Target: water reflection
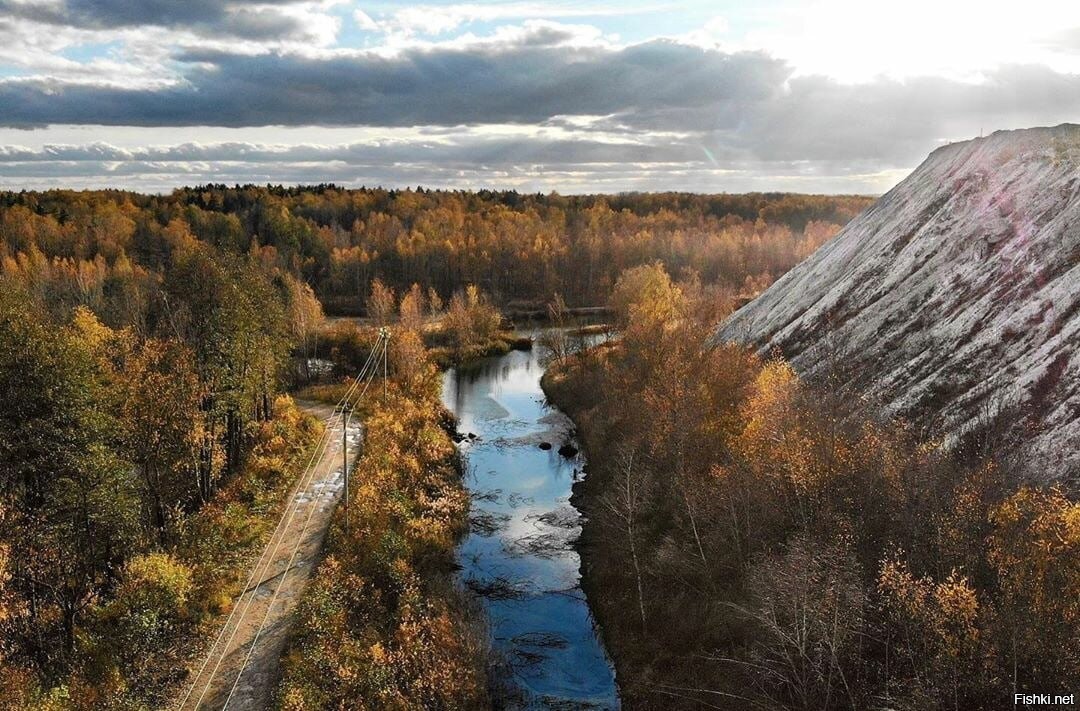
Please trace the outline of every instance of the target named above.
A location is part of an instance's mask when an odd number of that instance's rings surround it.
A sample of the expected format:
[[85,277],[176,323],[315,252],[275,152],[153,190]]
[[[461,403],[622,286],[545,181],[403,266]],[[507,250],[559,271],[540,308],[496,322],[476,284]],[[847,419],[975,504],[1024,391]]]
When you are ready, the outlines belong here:
[[[444,382],[444,401],[458,417],[460,431],[478,436],[461,444],[468,466],[468,485],[474,496],[471,531],[459,548],[462,581],[480,597],[489,615],[494,648],[504,663],[509,691],[506,708],[619,708],[614,671],[598,637],[592,616],[580,587],[580,559],[572,545],[580,533],[580,516],[569,504],[572,485],[584,463],[580,455],[567,459],[556,451],[568,439],[572,424],[562,413],[546,406],[538,381],[543,372],[537,352],[514,352],[501,357],[486,359],[470,367],[447,372]],[[553,446],[546,450],[539,447],[546,442]]]

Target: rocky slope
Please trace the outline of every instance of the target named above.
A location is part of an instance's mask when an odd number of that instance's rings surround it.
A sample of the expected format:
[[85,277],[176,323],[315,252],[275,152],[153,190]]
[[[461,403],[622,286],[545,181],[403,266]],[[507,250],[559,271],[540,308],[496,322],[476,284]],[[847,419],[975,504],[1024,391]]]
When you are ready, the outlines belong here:
[[1011,449],[1032,476],[1077,481],[1080,466],[1080,360],[1073,355],[1080,336],[1080,126],[1064,126],[995,133],[989,137],[948,145],[933,152],[918,169],[854,220],[832,240],[719,327],[714,340],[747,342],[767,353],[778,349],[804,377],[813,378],[832,372],[887,415],[906,417],[953,441],[1003,412]]

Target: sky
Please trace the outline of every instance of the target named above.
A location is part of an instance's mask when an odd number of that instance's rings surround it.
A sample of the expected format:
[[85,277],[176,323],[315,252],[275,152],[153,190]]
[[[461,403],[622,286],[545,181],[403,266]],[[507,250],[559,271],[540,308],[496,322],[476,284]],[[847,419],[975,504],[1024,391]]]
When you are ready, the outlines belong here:
[[779,191],[880,194],[897,182],[940,145],[1000,130],[1080,121],[1080,3],[1056,1],[910,0],[900,3],[869,0],[689,0],[531,0],[409,3],[359,0],[0,0],[0,189],[123,187],[152,193],[200,183],[333,183],[356,186],[510,189],[565,193],[678,190],[697,192]]

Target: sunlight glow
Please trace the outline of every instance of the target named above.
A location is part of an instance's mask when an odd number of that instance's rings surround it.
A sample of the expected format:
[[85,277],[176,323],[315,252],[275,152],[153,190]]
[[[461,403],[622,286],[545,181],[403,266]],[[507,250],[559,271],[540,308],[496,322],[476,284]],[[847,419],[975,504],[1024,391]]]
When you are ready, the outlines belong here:
[[774,10],[769,28],[750,31],[733,43],[742,49],[764,49],[791,61],[799,75],[823,74],[851,83],[868,81],[880,76],[901,79],[923,76],[937,76],[966,81],[980,81],[988,69],[1015,64],[1043,64],[1059,71],[1080,70],[1080,41],[1070,48],[1063,28],[1080,27],[1080,3],[1041,0],[1019,3],[919,0],[902,3],[870,3],[858,0],[821,0],[811,3],[787,4]]

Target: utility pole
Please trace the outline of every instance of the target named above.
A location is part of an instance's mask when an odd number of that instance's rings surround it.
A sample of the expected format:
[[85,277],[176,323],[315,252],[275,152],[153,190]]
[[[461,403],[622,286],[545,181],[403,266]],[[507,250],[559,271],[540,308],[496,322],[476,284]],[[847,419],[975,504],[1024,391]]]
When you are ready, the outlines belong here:
[[342,418],[343,429],[342,440],[343,448],[342,452],[343,458],[344,485],[345,507],[345,528],[346,536],[348,536],[350,528],[350,501],[348,449],[347,428],[353,407],[349,402],[343,403]]
[[383,398],[385,404],[387,395],[388,369],[388,359],[387,354],[388,344],[390,337],[390,332],[388,328],[384,327],[380,329],[380,336],[383,340]]

